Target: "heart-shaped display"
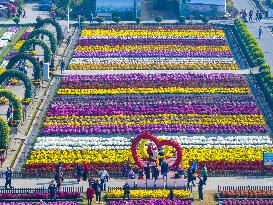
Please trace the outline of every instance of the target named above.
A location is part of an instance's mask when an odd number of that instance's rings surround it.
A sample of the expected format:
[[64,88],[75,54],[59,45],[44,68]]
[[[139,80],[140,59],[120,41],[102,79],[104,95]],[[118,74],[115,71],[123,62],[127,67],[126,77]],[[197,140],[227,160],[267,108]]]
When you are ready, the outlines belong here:
[[170,146],[176,149],[177,155],[175,162],[169,167],[173,168],[176,166],[180,166],[182,159],[182,150],[180,146],[176,141],[172,140],[161,140],[157,139],[154,135],[148,132],[143,132],[145,133],[142,133],[133,140],[131,149],[134,161],[139,168],[144,168],[144,165],[140,160],[137,154],[137,150],[139,142],[144,139],[148,139],[153,142],[154,142],[158,149],[159,148],[163,146]]

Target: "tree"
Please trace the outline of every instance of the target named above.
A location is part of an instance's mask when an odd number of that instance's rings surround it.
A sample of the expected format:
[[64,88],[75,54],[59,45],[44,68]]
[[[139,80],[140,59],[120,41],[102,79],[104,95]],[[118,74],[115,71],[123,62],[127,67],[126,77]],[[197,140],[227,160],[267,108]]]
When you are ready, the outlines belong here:
[[4,119],[0,117],[0,149],[6,149],[9,142],[9,132],[10,130],[7,123]]
[[159,26],[161,21],[162,23],[163,18],[161,16],[157,16],[156,15],[155,20],[158,24]]
[[95,21],[99,23],[100,26],[104,21],[101,17],[97,17],[96,16]]
[[113,20],[117,25],[121,20],[121,18],[119,16],[115,16],[113,19]]
[[209,20],[209,17],[205,16],[204,15],[201,19],[204,24],[208,24]]
[[179,23],[181,24],[185,24],[186,20],[187,19],[183,16],[179,16],[178,19]]
[[19,22],[20,22],[20,18],[16,16],[16,17],[13,18],[14,23],[18,26]]
[[137,25],[139,25],[141,21],[139,17],[136,17],[135,20]]
[[91,14],[95,9],[95,0],[82,0],[82,3],[80,5],[83,9],[84,7],[82,15],[86,17],[88,19],[90,18]]

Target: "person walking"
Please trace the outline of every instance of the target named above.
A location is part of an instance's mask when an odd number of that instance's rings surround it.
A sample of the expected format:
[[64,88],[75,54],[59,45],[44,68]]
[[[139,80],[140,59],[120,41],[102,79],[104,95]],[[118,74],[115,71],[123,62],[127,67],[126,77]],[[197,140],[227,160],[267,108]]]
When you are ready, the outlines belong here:
[[50,64],[50,70],[54,70],[55,64],[54,58],[52,58]]
[[202,169],[202,173],[204,185],[206,185],[207,177],[207,168],[205,163],[204,166]]
[[26,18],[26,12],[24,8],[22,11],[22,18]]
[[76,174],[75,172],[77,181],[79,183],[81,179],[82,173],[82,166],[79,164],[77,164],[76,167]]
[[149,162],[147,162],[146,166],[144,167],[145,177],[146,175],[146,180],[150,180],[150,169]]
[[93,21],[93,17],[94,18],[93,12],[91,12],[90,19],[90,23],[94,22]]
[[86,196],[88,201],[88,205],[92,205],[92,201],[94,197],[95,193],[94,189],[93,188],[89,186],[87,189],[86,194]]
[[166,180],[167,181],[169,169],[169,165],[168,164],[165,160],[166,159],[163,159],[161,167],[161,172],[163,176],[163,180]]
[[257,9],[256,13],[255,17],[256,16],[255,20],[258,21],[259,19],[259,9],[258,11]]
[[261,39],[261,36],[263,32],[263,29],[261,25],[259,28],[259,39]]
[[83,174],[82,175],[83,181],[87,181],[89,168],[87,163],[84,161],[82,165],[83,169]]
[[10,168],[11,167],[7,167],[7,170],[5,172],[5,189],[8,189],[7,187],[9,186],[10,189],[14,188],[11,186],[11,184],[12,172]]
[[249,22],[253,20],[252,18],[253,16],[253,11],[251,9],[249,12]]
[[104,170],[99,173],[100,177],[101,186],[103,191],[106,191],[106,173],[108,173]]
[[130,199],[130,187],[127,181],[126,182],[124,186],[123,187],[124,192],[123,199],[124,201],[126,197],[127,198],[128,198],[129,201]]
[[61,171],[57,174],[57,178],[56,182],[57,186],[57,190],[60,191],[60,189],[63,179],[63,175],[62,177],[63,173]]
[[48,188],[49,195],[50,197],[50,201],[53,202],[54,201],[55,203],[56,199],[56,191],[57,191],[55,183],[54,185],[54,181],[53,179],[50,183],[50,184]]
[[101,199],[101,194],[102,188],[100,183],[98,179],[96,180],[95,189],[96,199],[96,203],[99,203],[100,205]]
[[202,201],[203,201],[204,191],[204,181],[200,178],[202,177],[199,177],[198,192],[199,196],[199,200]]
[[61,72],[61,74],[63,74],[65,66],[65,62],[63,58],[60,64]]
[[7,118],[7,120],[8,122],[11,117],[11,112],[12,114],[11,109],[12,108],[8,108],[6,116]]
[[170,200],[174,200],[174,196],[173,189],[170,189]]
[[258,18],[260,22],[263,18],[263,14],[260,10],[259,14],[259,18]]
[[188,174],[188,179],[187,186],[189,187],[190,182],[192,182],[192,184],[195,188],[195,185],[194,180],[193,173],[192,169],[188,169],[187,176]]
[[155,181],[158,179],[159,175],[159,170],[157,164],[154,169],[154,177]]
[[197,161],[193,161],[191,165],[191,167],[193,174],[197,171],[198,167],[197,163],[195,162]]

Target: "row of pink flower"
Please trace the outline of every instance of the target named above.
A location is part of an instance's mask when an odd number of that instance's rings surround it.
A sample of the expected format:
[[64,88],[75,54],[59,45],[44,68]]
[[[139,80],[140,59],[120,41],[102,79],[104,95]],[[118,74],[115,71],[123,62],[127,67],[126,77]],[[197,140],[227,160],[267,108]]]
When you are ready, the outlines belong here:
[[[49,193],[47,192],[43,193],[36,193],[20,194],[16,194],[10,193],[0,194],[0,199],[49,199]],[[82,195],[78,192],[57,192],[56,197],[58,199],[74,199],[82,197],[80,196]]]
[[202,30],[223,30],[220,27],[211,25],[163,25],[159,27],[158,26],[154,26],[136,25],[103,25],[99,26],[90,26],[85,29],[94,30],[101,29],[112,30],[110,29],[117,30],[163,30],[197,30],[195,29]]
[[[40,203],[34,202],[2,202],[4,203],[0,203],[0,205],[39,205],[37,204],[41,205],[45,205],[45,203],[41,202]],[[77,202],[71,202],[67,201],[69,202],[48,202],[47,205],[79,205],[79,203]]]
[[97,45],[101,46],[106,45],[114,46],[119,45],[172,45],[193,46],[227,46],[228,42],[224,39],[195,39],[197,40],[185,39],[80,39],[77,43],[78,46],[89,46],[93,45],[97,46]]
[[42,135],[49,135],[72,134],[109,134],[118,133],[122,134],[141,133],[145,131],[156,133],[175,133],[180,132],[178,133],[197,134],[206,133],[227,134],[242,134],[267,133],[267,129],[265,125],[240,125],[242,124],[234,125],[216,125],[218,124],[212,125],[200,125],[170,124],[172,125],[166,124],[160,124],[138,125],[116,125],[110,124],[112,125],[106,125],[84,126],[44,126],[42,130]]
[[227,199],[220,203],[220,205],[273,205],[273,199],[245,199],[241,200],[235,199]]
[[47,114],[47,116],[76,115],[84,116],[89,115],[114,115],[121,114],[130,115],[139,114],[143,115],[148,114],[226,114],[261,114],[261,112],[252,96],[181,96],[171,95],[167,96],[161,95],[156,96],[152,95],[130,96],[118,95],[120,96],[111,95],[107,96],[90,96],[82,98],[80,97],[58,97],[53,101]]
[[231,51],[190,51],[170,50],[161,50],[157,51],[153,50],[138,50],[134,51],[130,50],[125,51],[121,51],[117,50],[119,51],[76,51],[73,55],[74,58],[81,58],[102,57],[233,57],[233,55]]
[[70,75],[62,77],[61,87],[66,88],[95,88],[97,89],[102,88],[106,89],[111,88],[119,88],[124,87],[128,88],[147,87],[204,87],[248,87],[248,86],[244,77],[240,75],[228,74],[169,74],[144,74],[139,73],[135,74],[119,74],[111,75],[113,74],[99,75]]
[[153,205],[191,205],[192,203],[192,201],[190,200],[181,200],[159,199],[143,199],[139,200],[121,200],[109,201],[105,204],[108,205],[148,205],[146,204]]

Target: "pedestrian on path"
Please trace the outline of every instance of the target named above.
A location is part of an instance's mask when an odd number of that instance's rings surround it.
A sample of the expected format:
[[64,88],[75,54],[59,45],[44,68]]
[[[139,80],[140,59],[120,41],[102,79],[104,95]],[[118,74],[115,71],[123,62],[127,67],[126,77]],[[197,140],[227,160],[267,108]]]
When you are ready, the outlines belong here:
[[90,19],[90,23],[94,22],[93,21],[93,17],[94,18],[93,12],[91,12]]
[[82,166],[79,164],[76,165],[76,169],[75,178],[76,178],[78,183],[80,182],[82,175]]
[[259,10],[257,10],[256,13],[256,21],[259,21]]
[[168,164],[165,160],[166,159],[163,159],[161,167],[161,172],[163,176],[163,180],[167,181],[169,169],[169,165]]
[[263,32],[263,29],[261,25],[259,28],[259,39],[260,39]]
[[188,180],[187,184],[188,188],[190,184],[190,181],[195,188],[194,178],[193,174],[192,169],[189,168],[187,172],[188,177],[187,175]]
[[150,178],[150,169],[149,162],[147,162],[146,166],[144,167],[145,177],[146,175],[146,180],[149,180]]
[[49,188],[48,186],[48,191],[50,196],[50,200],[51,202],[56,201],[56,193],[57,189],[55,183],[54,185],[54,181],[53,179],[50,183]]
[[83,169],[83,173],[82,178],[83,176],[83,181],[86,181],[88,177],[89,168],[87,163],[84,161],[82,165]]
[[52,57],[50,64],[50,70],[54,70],[55,64],[54,58]]
[[94,197],[95,193],[94,189],[93,188],[89,186],[87,189],[86,194],[86,196],[88,201],[88,205],[92,205],[92,201]]
[[12,172],[8,166],[7,169],[5,172],[5,189],[8,189],[7,187],[9,186],[10,189],[14,188],[11,186],[11,184]]
[[249,12],[249,22],[253,20],[252,18],[253,16],[253,11],[251,9]]
[[259,15],[259,19],[257,20],[261,21],[263,18],[263,14],[260,10]]
[[204,185],[206,185],[207,177],[207,168],[205,163],[204,166],[202,169],[202,173]]
[[124,192],[123,199],[124,201],[126,197],[127,198],[128,198],[129,201],[130,199],[130,187],[127,181],[123,187]]
[[24,8],[22,11],[22,18],[26,18],[26,12]]
[[64,58],[63,58],[60,64],[61,70],[61,74],[63,74],[65,66],[65,63]]
[[11,113],[12,113],[10,106],[7,111],[6,118],[7,116],[7,120],[8,122],[11,117]]
[[204,191],[204,184],[203,180],[199,177],[198,192],[199,196],[199,200],[202,201],[203,201]]
[[57,176],[57,181],[56,179],[57,186],[57,190],[60,191],[60,189],[63,179],[63,173],[60,171]]
[[102,188],[100,183],[98,179],[96,180],[95,189],[96,199],[96,203],[100,203],[101,201],[101,194]]

